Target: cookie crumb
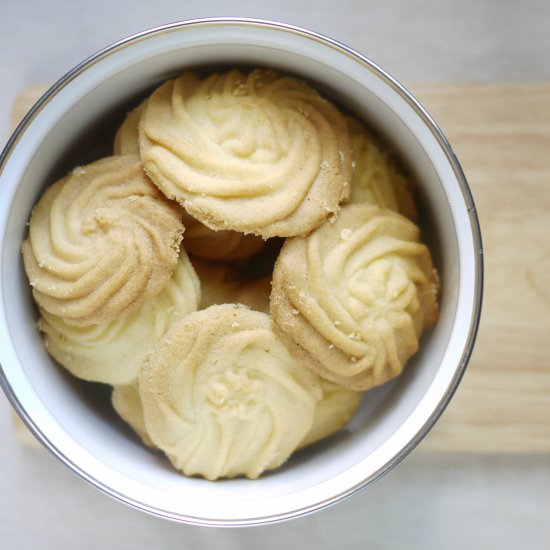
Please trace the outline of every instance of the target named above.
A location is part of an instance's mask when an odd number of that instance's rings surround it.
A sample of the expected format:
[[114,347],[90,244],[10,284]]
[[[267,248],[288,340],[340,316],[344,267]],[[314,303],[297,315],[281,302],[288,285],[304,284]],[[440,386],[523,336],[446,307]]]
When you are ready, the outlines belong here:
[[81,166],[77,166],[72,170],[72,174],[77,177],[82,176],[86,174],[86,169]]
[[346,241],[350,238],[352,234],[352,230],[348,228],[346,228],[341,230],[340,235],[341,240]]

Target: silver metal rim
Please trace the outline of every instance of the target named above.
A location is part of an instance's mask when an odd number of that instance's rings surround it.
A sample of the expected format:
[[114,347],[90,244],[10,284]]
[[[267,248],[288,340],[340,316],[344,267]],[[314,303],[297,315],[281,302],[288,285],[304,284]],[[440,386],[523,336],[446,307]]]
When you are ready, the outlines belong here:
[[456,390],[468,364],[477,334],[481,313],[483,286],[483,249],[479,222],[471,191],[461,167],[448,141],[433,119],[417,100],[398,82],[383,69],[366,57],[340,42],[310,30],[279,22],[251,18],[225,17],[187,20],[156,27],[127,37],[97,52],[80,63],[58,80],[38,101],[19,124],[0,155],[0,174],[19,139],[34,118],[57,92],[89,67],[111,54],[136,42],[160,34],[189,27],[220,25],[238,25],[276,29],[309,38],[332,48],[359,62],[370,71],[374,73],[393,89],[408,103],[424,122],[438,142],[446,156],[459,184],[468,211],[472,237],[477,253],[474,260],[475,276],[473,309],[465,347],[454,376],[445,393],[428,420],[405,447],[381,468],[360,483],[322,501],[282,514],[235,520],[224,520],[177,515],[145,504],[118,492],[107,486],[74,463],[39,430],[17,398],[0,364],[0,384],[15,410],[29,429],[50,452],[81,477],[108,495],[133,507],[162,518],[184,523],[206,526],[248,526],[272,523],[301,516],[319,510],[350,496],[382,477],[402,461],[423,439],[443,412]]

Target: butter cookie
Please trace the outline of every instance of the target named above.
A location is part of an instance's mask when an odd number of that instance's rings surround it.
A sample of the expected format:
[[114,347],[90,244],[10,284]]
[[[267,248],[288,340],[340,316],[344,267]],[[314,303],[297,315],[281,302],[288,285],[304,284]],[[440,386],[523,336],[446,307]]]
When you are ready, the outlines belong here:
[[143,408],[140,396],[138,382],[133,384],[114,386],[112,391],[111,400],[114,409],[117,413],[134,431],[145,445],[151,448],[156,448],[146,430],[143,414]]
[[140,153],[147,173],[166,195],[182,204],[189,214],[211,228],[218,230],[229,229],[264,237],[301,235],[309,232],[337,211],[340,202],[348,197],[351,174],[351,146],[345,118],[336,107],[305,83],[265,70],[255,70],[248,74],[233,70],[223,74],[213,74],[203,80],[191,71],[163,84],[151,95],[140,121]]
[[296,361],[274,333],[269,315],[235,305],[219,305],[191,314],[173,326],[151,355],[140,374],[139,385],[147,432],[156,446],[164,451],[175,467],[188,475],[199,475],[211,480],[243,475],[253,480],[263,472],[280,466],[298,446],[312,426],[316,402],[321,398],[321,391],[318,377]]
[[53,358],[75,376],[81,379],[115,385],[124,385],[136,382],[141,367],[156,343],[160,340],[173,324],[188,314],[198,309],[200,301],[200,285],[199,280],[185,252],[182,249],[178,264],[173,275],[161,292],[148,300],[136,311],[113,321],[95,325],[75,326],[65,323],[62,318],[42,310],[37,326],[43,334],[46,349]]
[[104,158],[86,166],[75,168],[71,173],[48,188],[33,210],[29,224],[29,235],[22,248],[25,267],[37,304],[48,312],[61,317],[66,323],[81,326],[108,322],[134,311],[163,288],[176,267],[184,228],[181,219],[181,208],[175,203],[166,199],[145,175],[138,157],[128,155]]
[[400,374],[406,362],[417,350],[422,331],[435,323],[438,309],[436,300],[438,283],[428,248],[419,241],[419,230],[415,224],[399,214],[366,203],[344,205],[334,223],[326,223],[306,237],[287,239],[276,262],[272,283],[271,312],[280,335],[294,354],[321,376],[350,389],[361,391],[383,383]]
[[356,412],[359,407],[363,393],[347,389],[329,381],[321,378],[322,397],[316,406],[313,423],[312,427],[304,439],[300,444],[300,448],[317,442],[330,436],[343,428]]
[[417,215],[413,192],[412,180],[406,177],[388,151],[375,138],[362,123],[349,116],[347,120],[350,132],[354,162],[354,168],[351,183],[350,203],[367,202],[398,212],[413,220]]
[[[198,221],[184,211],[183,221],[185,228],[185,247],[187,251],[195,256],[205,259],[220,260],[233,260],[246,258],[258,252],[266,242],[260,237],[227,230],[214,231]],[[147,98],[128,114],[115,135],[113,151],[115,155],[139,154],[139,123],[147,102]]]

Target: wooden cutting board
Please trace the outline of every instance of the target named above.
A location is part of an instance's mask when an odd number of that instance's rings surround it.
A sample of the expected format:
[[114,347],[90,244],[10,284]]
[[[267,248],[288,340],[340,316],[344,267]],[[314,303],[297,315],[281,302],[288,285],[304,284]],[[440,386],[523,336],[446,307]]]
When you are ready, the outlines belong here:
[[442,127],[461,162],[472,189],[480,220],[483,238],[485,265],[485,286],[483,310],[478,339],[470,365],[454,398],[437,425],[422,446],[426,449],[493,451],[550,451],[550,84],[501,86],[413,86],[412,90]]
[[[442,128],[458,156],[472,189],[482,228],[485,263],[485,287],[483,313],[476,346],[469,366],[457,392],[440,420],[421,444],[419,449],[438,451],[525,452],[550,451],[550,84],[534,85],[419,85],[409,87]],[[44,90],[45,86],[35,86],[23,91],[18,97],[13,108],[13,123],[18,122]]]

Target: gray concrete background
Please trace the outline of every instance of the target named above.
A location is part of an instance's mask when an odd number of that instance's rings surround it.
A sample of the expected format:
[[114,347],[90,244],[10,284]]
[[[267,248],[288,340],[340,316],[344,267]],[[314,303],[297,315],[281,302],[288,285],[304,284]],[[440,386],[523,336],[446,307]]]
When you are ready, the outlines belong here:
[[[170,548],[227,550],[241,548],[294,550],[306,546],[320,550],[336,548],[485,549],[550,548],[550,462],[550,456],[429,454],[419,449],[382,480],[337,506],[299,520],[262,528],[227,530],[188,527],[159,520],[117,503],[81,481],[45,451],[22,448],[15,439],[10,421],[10,407],[3,395],[0,399],[0,549],[23,549]],[[17,92],[29,84],[53,82],[79,61],[101,48],[125,36],[150,27],[182,19],[227,15],[269,18],[310,28],[344,42],[370,57],[405,84],[429,82],[533,82],[550,80],[550,3],[546,0],[509,1],[391,0],[384,1],[334,0],[273,1],[267,4],[246,0],[189,2],[164,0],[141,2],[126,0],[71,1],[0,0],[0,144],[6,141],[9,110]]]
[[53,82],[78,62],[103,47],[123,37],[151,27],[182,19],[230,15],[272,19],[310,28],[343,42],[371,58],[405,84],[415,82],[473,81],[478,82],[511,81],[528,82],[550,80],[550,3],[546,0],[464,0],[460,2],[450,0],[282,0],[265,3],[249,0],[234,1],[210,0],[187,2],[183,0],[160,0],[139,2],[135,0],[97,0],[88,2],[65,0],[1,0],[0,35],[0,118],[0,137],[6,138],[6,113],[15,95],[23,87],[34,82]]

